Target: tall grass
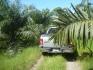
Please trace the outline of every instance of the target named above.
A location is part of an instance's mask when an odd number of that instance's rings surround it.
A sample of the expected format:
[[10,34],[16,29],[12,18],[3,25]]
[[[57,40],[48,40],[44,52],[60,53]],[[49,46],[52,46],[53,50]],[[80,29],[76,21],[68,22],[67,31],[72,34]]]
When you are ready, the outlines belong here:
[[2,54],[0,54],[0,70],[29,70],[30,67],[34,64],[41,54],[40,53],[40,49],[37,47],[35,47],[31,48],[33,47],[24,49],[22,53],[18,53],[16,56],[12,57],[8,57]]
[[83,60],[81,62],[83,69],[84,70],[93,70],[93,57],[89,58],[90,57],[86,58]]
[[41,65],[38,70],[65,70],[65,59],[62,58],[64,57],[57,55],[59,56],[48,56],[44,58],[44,61]]

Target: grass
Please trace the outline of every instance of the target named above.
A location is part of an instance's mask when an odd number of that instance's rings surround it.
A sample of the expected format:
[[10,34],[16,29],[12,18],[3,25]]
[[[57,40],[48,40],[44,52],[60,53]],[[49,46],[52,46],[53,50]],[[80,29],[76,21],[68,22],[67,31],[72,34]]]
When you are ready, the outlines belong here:
[[63,57],[58,55],[59,56],[45,56],[44,61],[39,68],[39,70],[65,70],[65,59]]
[[83,70],[93,70],[93,57],[89,58],[89,57],[84,58],[86,59],[81,60],[81,65],[82,63]]
[[28,48],[24,49],[22,53],[18,53],[16,56],[12,57],[8,57],[2,54],[0,54],[0,70],[29,70],[30,67],[31,69],[31,67],[36,61],[40,56],[41,55],[40,50],[38,47],[30,47],[32,48]]

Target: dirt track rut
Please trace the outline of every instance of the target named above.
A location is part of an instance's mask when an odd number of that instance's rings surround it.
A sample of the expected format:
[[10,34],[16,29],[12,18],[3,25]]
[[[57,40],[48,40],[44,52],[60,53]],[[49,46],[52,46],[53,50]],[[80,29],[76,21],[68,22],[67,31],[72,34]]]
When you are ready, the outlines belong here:
[[70,62],[69,60],[66,64],[66,70],[81,70],[81,66],[80,66],[79,62],[73,61]]
[[44,58],[45,57],[41,56],[40,59],[37,60],[37,63],[29,70],[38,70],[39,67],[42,62],[43,62]]

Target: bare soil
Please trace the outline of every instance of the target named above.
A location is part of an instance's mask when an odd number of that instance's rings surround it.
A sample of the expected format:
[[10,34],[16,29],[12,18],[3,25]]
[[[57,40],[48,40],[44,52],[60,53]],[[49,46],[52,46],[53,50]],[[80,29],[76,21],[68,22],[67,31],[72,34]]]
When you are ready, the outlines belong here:
[[75,61],[68,61],[66,64],[66,70],[81,70],[81,64],[80,66],[79,62]]
[[37,63],[29,70],[38,70],[38,69],[40,65],[44,60],[44,57],[42,56],[41,55],[40,59],[37,60]]

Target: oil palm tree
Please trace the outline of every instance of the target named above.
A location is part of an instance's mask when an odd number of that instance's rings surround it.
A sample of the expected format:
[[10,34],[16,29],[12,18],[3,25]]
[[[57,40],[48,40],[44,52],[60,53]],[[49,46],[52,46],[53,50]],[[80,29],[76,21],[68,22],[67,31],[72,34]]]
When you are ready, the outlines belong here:
[[[33,6],[31,5],[31,6],[25,8],[25,12],[23,12],[27,14],[28,17],[28,25],[26,26],[31,29],[29,29],[36,33],[37,35],[40,35],[41,32],[44,32],[47,28],[49,24],[51,24],[51,15],[52,15],[51,12],[49,11],[49,9],[43,9],[42,11],[39,10]],[[27,13],[28,13],[28,14]]]
[[[71,5],[74,11],[71,11],[71,10],[67,8],[65,9],[57,8],[59,9],[53,10],[56,12],[56,16],[57,16],[55,20],[53,21],[55,22],[61,27],[58,32],[54,35],[55,42],[59,44],[60,45],[64,43],[65,44],[72,44],[77,48],[79,52],[83,52],[82,53],[88,49],[89,52],[92,52],[93,50],[93,42],[92,44],[93,40],[93,7],[87,2],[88,3],[84,5],[84,3],[81,7],[81,5],[75,7],[75,5],[74,7],[72,3]],[[82,48],[83,50],[80,49]]]
[[20,6],[18,0],[15,0],[15,3],[11,3],[10,0],[0,0],[0,32],[8,37],[8,42],[11,43],[12,43],[17,41],[17,31],[24,26],[25,26],[25,25],[27,21],[27,17],[24,15],[23,14],[23,13],[20,8]]

